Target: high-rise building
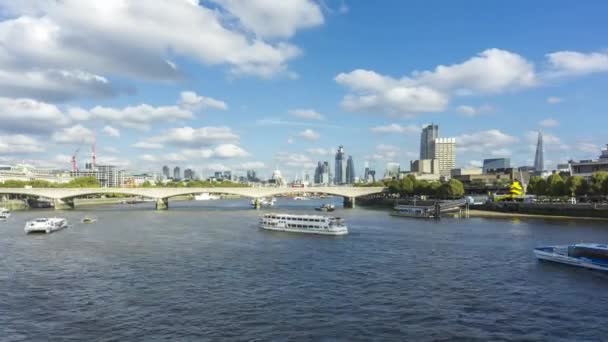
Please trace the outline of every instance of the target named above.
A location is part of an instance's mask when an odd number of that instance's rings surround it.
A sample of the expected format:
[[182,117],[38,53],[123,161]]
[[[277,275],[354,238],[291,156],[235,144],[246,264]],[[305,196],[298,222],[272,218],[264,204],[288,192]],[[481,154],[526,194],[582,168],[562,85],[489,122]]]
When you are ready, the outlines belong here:
[[371,183],[375,182],[375,170],[371,169],[368,162],[365,162],[364,165],[364,182],[369,183]]
[[455,148],[456,143],[455,138],[438,138],[434,140],[433,148],[434,154],[433,159],[437,159],[439,162],[439,173],[443,176],[450,176],[452,170],[455,166],[456,157],[455,156],[456,149]]
[[345,154],[343,146],[339,146],[339,147],[335,157],[335,165],[334,184],[345,184],[347,181],[346,176],[347,162],[345,158]]
[[352,156],[349,156],[347,160],[346,173],[346,184],[353,184],[355,181],[355,169],[354,162]]
[[120,187],[123,182],[123,172],[119,170],[114,166],[110,165],[97,165],[93,166],[91,162],[85,170],[79,170],[70,172],[71,177],[75,178],[80,177],[95,177],[100,184],[100,187]]
[[390,162],[386,164],[384,178],[387,179],[397,179],[399,178],[400,168],[400,163]]
[[170,170],[168,166],[166,164],[162,169],[162,173],[165,179],[171,178],[170,177]]
[[233,180],[232,176],[232,172],[229,170],[225,171],[224,170],[223,176],[224,180],[228,180],[231,181]]
[[176,180],[180,180],[181,178],[181,171],[180,167],[176,166],[173,171],[173,178]]
[[247,181],[252,182],[259,182],[260,180],[257,176],[256,171],[254,170],[247,170]]
[[544,170],[544,154],[543,137],[541,132],[539,130],[538,136],[534,165],[535,171],[539,172],[543,172]]
[[511,167],[510,164],[510,158],[494,158],[490,159],[484,159],[483,164],[483,172],[485,173],[491,170],[506,169]]
[[434,145],[435,141],[438,137],[438,125],[431,124],[424,128],[423,129],[421,134],[420,151],[420,160],[429,159],[434,159]]
[[330,171],[329,162],[326,161],[324,162],[319,161],[316,168],[315,169],[315,173],[313,179],[314,183],[316,184],[329,185],[330,183],[331,176]]
[[188,168],[184,170],[184,179],[189,180],[193,180],[195,175],[193,170],[189,168]]

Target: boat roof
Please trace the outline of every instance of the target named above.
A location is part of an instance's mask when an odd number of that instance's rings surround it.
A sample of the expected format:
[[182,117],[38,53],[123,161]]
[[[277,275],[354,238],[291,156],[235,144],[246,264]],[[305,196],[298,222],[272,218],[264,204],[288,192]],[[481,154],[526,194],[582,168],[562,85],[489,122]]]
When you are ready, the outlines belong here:
[[333,219],[340,219],[340,217],[335,217],[319,215],[301,214],[303,215],[296,214],[276,213],[267,213],[263,215],[266,216],[280,216],[294,218],[307,218],[326,219],[324,218]]
[[574,245],[576,247],[583,247],[597,249],[604,250],[608,250],[608,246],[607,244],[589,243],[579,243]]

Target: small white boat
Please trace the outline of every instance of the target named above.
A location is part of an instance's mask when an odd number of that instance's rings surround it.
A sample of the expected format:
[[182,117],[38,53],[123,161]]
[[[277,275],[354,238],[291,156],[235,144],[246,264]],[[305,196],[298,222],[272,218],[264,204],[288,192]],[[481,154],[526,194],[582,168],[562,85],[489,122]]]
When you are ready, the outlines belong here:
[[11,214],[9,210],[5,208],[0,208],[0,220],[4,219],[8,219],[9,218]]
[[83,223],[93,223],[97,221],[97,218],[93,217],[85,217],[80,221]]
[[554,246],[548,246],[538,247],[534,249],[535,256],[540,260],[550,261],[574,266],[603,271],[608,271],[608,245],[604,244],[586,243],[579,243],[581,244]]
[[344,220],[338,217],[330,217],[318,215],[300,215],[276,213],[264,214],[260,222],[260,228],[267,230],[302,233],[329,235],[343,235],[348,234],[348,229],[344,222]]
[[34,220],[26,222],[24,229],[26,234],[35,233],[44,233],[48,234],[68,227],[68,221],[64,218],[39,218]]
[[296,196],[292,198],[295,200],[308,200],[310,199],[306,196]]
[[[257,199],[259,206],[264,207],[270,207],[275,205],[276,203],[276,198],[273,197],[269,199],[267,198],[261,198]],[[254,207],[256,207],[256,199],[254,199],[251,201],[251,205]]]
[[321,207],[317,207],[314,209],[318,211],[331,212],[335,210],[335,206],[332,204],[327,203],[320,206]]
[[217,199],[220,199],[220,196],[207,193],[202,193],[194,196],[194,199],[198,201],[219,200]]

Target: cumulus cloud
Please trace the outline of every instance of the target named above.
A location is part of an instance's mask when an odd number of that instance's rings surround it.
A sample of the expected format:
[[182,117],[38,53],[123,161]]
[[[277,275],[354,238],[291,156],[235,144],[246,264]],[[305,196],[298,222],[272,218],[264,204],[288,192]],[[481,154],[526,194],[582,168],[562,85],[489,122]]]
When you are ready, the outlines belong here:
[[231,128],[224,126],[217,127],[211,126],[195,128],[187,126],[183,127],[169,129],[157,136],[150,137],[147,142],[169,144],[180,146],[191,146],[195,147],[212,145],[220,143],[229,143],[239,141],[239,136],[233,132]]
[[[202,64],[227,66],[232,74],[268,77],[288,72],[287,62],[300,54],[299,48],[284,40],[267,40],[266,37],[290,38],[298,29],[319,25],[324,21],[317,4],[311,1],[292,1],[287,5],[277,6],[267,1],[217,1],[223,7],[211,6],[195,1],[160,0],[156,1],[118,0],[98,1],[66,0],[33,2],[3,2],[4,20],[0,22],[0,80],[5,94],[17,97],[30,96],[42,99],[65,99],[81,95],[106,95],[114,93],[118,90],[108,82],[107,75],[156,80],[174,80],[183,77],[179,67],[170,59],[175,56],[189,58]],[[234,25],[235,18],[242,25]],[[258,34],[252,37],[251,31]]]
[[113,123],[125,127],[145,130],[150,128],[150,125],[156,122],[169,122],[179,120],[184,120],[193,118],[193,114],[190,110],[184,109],[178,106],[162,106],[156,107],[146,104],[142,104],[135,106],[129,106],[122,108],[116,108],[97,106],[89,110],[76,107],[70,108],[68,112],[73,119],[79,121],[99,120],[105,122]]
[[552,118],[548,118],[539,122],[539,125],[542,127],[548,128],[555,127],[559,125],[559,121],[556,120]]
[[15,99],[11,98],[0,97],[0,131],[17,133],[30,132],[38,133],[43,132],[49,132],[66,125],[70,122],[69,117],[60,111],[55,105],[31,99],[23,98],[19,98]]
[[552,104],[557,104],[563,102],[563,99],[559,97],[551,96],[546,99],[546,101],[547,103]]
[[295,110],[290,110],[289,113],[291,116],[296,117],[301,119],[314,120],[323,120],[324,116],[316,111],[311,109],[293,109]]
[[234,0],[212,0],[220,5],[237,18],[241,25],[261,37],[288,38],[294,35],[296,30],[318,26],[323,24],[324,20],[322,12],[317,3],[310,0],[299,0],[283,1],[279,7],[275,1],[263,0],[250,0],[246,1]]
[[150,162],[190,162],[202,159],[228,159],[245,157],[249,156],[249,153],[239,146],[232,144],[221,144],[211,148],[202,148],[198,149],[190,148],[185,149],[160,155],[144,154],[140,156],[140,159]]
[[112,126],[106,125],[102,130],[103,133],[110,137],[119,137],[120,135],[120,131]]
[[395,123],[382,126],[377,126],[370,128],[370,131],[374,133],[398,133],[415,134],[420,132],[422,128],[418,126],[414,125],[408,125],[406,126]]
[[52,134],[52,140],[59,144],[92,144],[95,139],[93,131],[79,124],[73,126],[64,128]]
[[310,129],[306,129],[298,133],[298,137],[311,141],[317,140],[320,138],[320,134]]
[[223,101],[212,98],[199,95],[194,92],[190,91],[185,91],[180,93],[179,105],[184,108],[192,110],[203,109],[210,109],[227,110],[228,108],[227,104]]
[[139,141],[132,145],[133,147],[143,149],[162,149],[163,147],[163,145],[159,143],[155,143],[143,141]]
[[29,153],[42,152],[45,150],[42,144],[36,139],[32,137],[26,135],[20,134],[10,134],[6,135],[0,135],[0,154],[18,154]]
[[461,114],[465,116],[472,117],[474,117],[482,114],[491,112],[493,111],[493,107],[489,105],[483,105],[475,107],[476,106],[464,105],[460,105],[462,106],[458,106],[456,110]]
[[551,67],[550,74],[556,76],[582,75],[600,72],[608,72],[608,52],[598,52],[584,53],[573,51],[559,51],[553,53],[547,54],[548,61]]
[[520,139],[502,132],[496,128],[488,130],[461,135],[456,137],[456,146],[459,151],[483,152],[490,151],[493,149],[497,149],[507,148],[518,142]]
[[274,156],[274,160],[281,166],[296,168],[300,170],[305,169],[310,169],[316,167],[317,163],[311,159],[308,155],[300,153],[277,152]]
[[335,153],[332,149],[326,148],[308,148],[310,149],[306,149],[306,152],[314,155],[327,156],[332,155]]

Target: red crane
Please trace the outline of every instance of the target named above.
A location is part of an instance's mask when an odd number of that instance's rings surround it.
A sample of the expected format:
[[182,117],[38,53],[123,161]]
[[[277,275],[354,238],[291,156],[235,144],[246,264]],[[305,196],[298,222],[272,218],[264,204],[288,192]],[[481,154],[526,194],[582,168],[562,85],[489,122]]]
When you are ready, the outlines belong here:
[[78,147],[74,152],[72,156],[71,162],[72,166],[72,171],[75,172],[77,171],[77,165],[76,158],[78,153],[80,149],[80,147]]

